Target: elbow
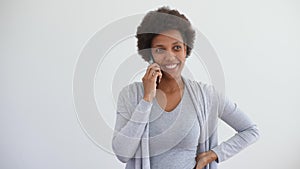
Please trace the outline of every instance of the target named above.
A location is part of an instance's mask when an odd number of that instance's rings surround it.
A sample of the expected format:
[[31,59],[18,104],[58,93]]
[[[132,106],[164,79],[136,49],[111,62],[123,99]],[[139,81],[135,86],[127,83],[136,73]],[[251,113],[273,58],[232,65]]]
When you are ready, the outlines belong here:
[[260,131],[257,126],[258,125],[254,125],[250,127],[244,131],[246,135],[245,134],[245,139],[249,141],[246,141],[250,143],[249,144],[255,143],[255,142],[259,140],[260,136],[261,136]]
[[126,163],[131,159],[128,157],[120,155],[125,153],[120,152],[120,147],[116,145],[119,145],[117,144],[116,143],[113,138],[112,145],[112,149],[118,160],[124,163]]
[[116,155],[117,159],[122,162],[125,163],[126,163],[131,159],[129,158],[118,155]]
[[252,128],[252,135],[254,136],[255,140],[255,141],[259,140],[259,139],[261,135],[260,131],[256,125]]

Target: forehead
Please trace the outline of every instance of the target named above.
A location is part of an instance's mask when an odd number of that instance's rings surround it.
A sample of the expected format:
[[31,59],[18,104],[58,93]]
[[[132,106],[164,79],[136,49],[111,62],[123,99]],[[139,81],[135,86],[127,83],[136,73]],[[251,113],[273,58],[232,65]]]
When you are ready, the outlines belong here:
[[163,44],[167,45],[168,44],[172,44],[176,42],[183,43],[183,39],[180,32],[177,30],[170,30],[162,32],[160,34],[154,37],[152,41],[152,45],[156,45],[158,44],[163,45]]

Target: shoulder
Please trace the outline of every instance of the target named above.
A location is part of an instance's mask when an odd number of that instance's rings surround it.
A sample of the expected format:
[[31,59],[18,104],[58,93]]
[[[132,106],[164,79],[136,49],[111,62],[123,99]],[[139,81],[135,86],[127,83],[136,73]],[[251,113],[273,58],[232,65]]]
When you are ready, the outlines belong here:
[[142,82],[134,82],[132,83],[131,83],[123,87],[120,93],[128,92],[135,93],[141,92],[142,89],[143,91],[143,86]]
[[129,84],[122,88],[122,89],[119,94],[119,100],[120,98],[128,100],[135,102],[137,101],[138,102],[143,96],[144,90],[142,82],[134,82],[130,84]]
[[198,81],[194,80],[186,79],[184,79],[186,83],[187,88],[193,99],[199,100],[208,106],[213,105],[217,103],[217,104],[222,102],[223,104],[224,97],[223,93],[221,93],[216,89],[214,85]]
[[193,91],[197,92],[201,92],[201,93],[206,95],[210,95],[216,92],[216,90],[214,86],[210,84],[199,81],[193,80],[186,78],[184,78],[184,80],[187,86],[189,86]]

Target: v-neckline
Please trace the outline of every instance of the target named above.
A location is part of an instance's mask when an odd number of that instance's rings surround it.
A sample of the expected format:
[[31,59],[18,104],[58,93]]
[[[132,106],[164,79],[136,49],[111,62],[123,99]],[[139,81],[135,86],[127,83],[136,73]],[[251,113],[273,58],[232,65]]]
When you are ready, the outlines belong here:
[[179,108],[182,104],[184,96],[185,98],[186,90],[185,92],[186,88],[186,86],[184,83],[184,86],[182,96],[179,102],[175,107],[175,109],[174,107],[171,111],[167,111],[161,107],[156,98],[156,97],[153,99],[155,104],[157,105],[161,112],[162,110],[163,112],[168,114],[173,112],[178,109],[178,106]]

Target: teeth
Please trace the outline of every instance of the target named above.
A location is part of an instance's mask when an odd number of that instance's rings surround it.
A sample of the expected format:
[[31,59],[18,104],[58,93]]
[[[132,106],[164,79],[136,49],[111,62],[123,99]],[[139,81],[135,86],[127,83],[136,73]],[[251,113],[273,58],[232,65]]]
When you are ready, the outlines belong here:
[[170,65],[166,65],[166,68],[171,69],[175,68],[177,65],[178,64],[172,64]]

